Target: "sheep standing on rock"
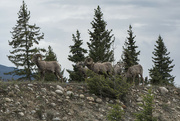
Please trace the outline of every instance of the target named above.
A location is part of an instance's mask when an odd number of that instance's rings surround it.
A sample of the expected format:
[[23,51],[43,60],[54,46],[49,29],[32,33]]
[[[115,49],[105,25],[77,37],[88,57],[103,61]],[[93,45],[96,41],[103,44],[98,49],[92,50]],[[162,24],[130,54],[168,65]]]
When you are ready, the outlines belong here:
[[[42,55],[40,54],[35,54],[34,56],[33,54],[32,61],[35,65],[36,64],[39,70],[41,75],[41,78],[44,82],[44,77],[46,72],[50,72],[55,74],[58,80],[60,80],[60,77],[63,83],[63,79],[60,73],[61,69],[61,65],[56,61],[42,61]],[[39,59],[40,57],[40,61]]]
[[86,59],[85,60],[84,65],[88,67],[88,68],[98,74],[102,74],[105,75],[105,78],[107,75],[111,75],[113,70],[112,64],[110,62],[106,62],[100,63],[101,62],[94,63],[92,58],[88,58]]
[[127,77],[133,78],[133,83],[134,81],[136,76],[138,76],[139,80],[139,84],[140,84],[140,80],[139,76],[140,74],[142,81],[143,86],[144,84],[143,71],[143,69],[141,65],[139,64],[137,65],[136,65],[129,67],[126,73],[125,74],[126,78]]

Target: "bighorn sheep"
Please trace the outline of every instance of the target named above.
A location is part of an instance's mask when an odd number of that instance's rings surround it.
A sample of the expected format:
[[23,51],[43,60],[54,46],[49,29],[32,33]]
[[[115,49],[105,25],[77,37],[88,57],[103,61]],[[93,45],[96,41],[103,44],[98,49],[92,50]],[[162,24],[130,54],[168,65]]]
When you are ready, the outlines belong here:
[[138,76],[139,80],[139,84],[140,84],[140,80],[139,76],[140,74],[142,81],[143,86],[144,84],[143,71],[143,69],[141,65],[139,64],[137,65],[136,65],[129,67],[126,73],[125,74],[126,78],[127,77],[133,78],[133,83],[134,81],[136,76]]
[[84,67],[84,62],[78,62],[78,64],[77,62],[75,66],[81,74],[85,77],[86,77],[87,68]]
[[[55,74],[58,80],[60,80],[60,77],[63,83],[63,79],[60,73],[61,69],[61,65],[56,61],[42,61],[42,55],[40,54],[35,54],[34,56],[33,54],[32,61],[35,65],[36,64],[39,70],[41,75],[41,79],[44,81],[45,72],[51,72]],[[40,61],[39,59],[40,57]]]
[[112,73],[113,67],[112,69],[112,64],[110,62],[106,62],[100,63],[101,62],[94,63],[92,58],[86,58],[84,64],[86,66],[91,70],[98,74],[104,74],[106,78],[107,75],[111,75]]
[[114,70],[114,75],[121,75],[123,71],[124,66],[123,68],[124,64],[121,62],[117,62],[117,64],[115,64],[113,68],[114,69],[113,72]]

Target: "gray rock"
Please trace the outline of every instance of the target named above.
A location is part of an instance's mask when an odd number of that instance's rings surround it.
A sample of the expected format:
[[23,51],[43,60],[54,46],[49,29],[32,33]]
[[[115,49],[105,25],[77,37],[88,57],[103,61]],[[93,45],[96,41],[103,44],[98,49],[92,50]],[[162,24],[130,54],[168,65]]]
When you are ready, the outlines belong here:
[[19,86],[16,84],[14,85],[16,89],[19,89]]
[[138,97],[137,102],[139,102],[143,101],[143,98],[142,97]]
[[74,95],[75,94],[71,91],[67,91],[67,95],[70,96]]
[[28,87],[33,87],[33,84],[28,84]]
[[24,113],[22,112],[17,113],[21,116],[24,116]]
[[60,91],[64,92],[64,88],[63,88],[59,85],[56,86],[57,90],[62,90]]
[[113,104],[115,102],[112,100],[110,100],[109,103]]
[[54,103],[49,104],[53,107],[55,107],[57,105]]
[[161,94],[165,94],[168,93],[168,89],[167,89],[164,87],[159,87],[159,89],[161,93]]
[[142,105],[144,103],[140,102],[137,102],[138,105]]
[[92,101],[94,101],[94,98],[92,97],[87,97],[87,100]]
[[12,100],[9,98],[5,98],[3,99],[7,102],[11,102]]
[[7,94],[11,97],[15,96],[13,91],[12,91]]
[[101,98],[97,98],[96,101],[98,103],[102,103],[102,99]]
[[41,88],[42,93],[43,92],[46,92],[47,91],[46,88]]
[[60,121],[62,120],[58,117],[56,117],[51,120],[53,121]]
[[30,87],[27,88],[32,91],[34,90]]
[[107,103],[110,99],[108,98],[106,98]]
[[34,110],[32,110],[31,113],[34,114],[37,112]]
[[66,99],[70,99],[70,97],[68,96],[66,96]]
[[61,120],[66,121],[69,119],[67,117],[62,117],[64,118]]
[[62,95],[63,93],[63,91],[59,90],[54,91],[58,94]]
[[82,94],[80,94],[80,98],[84,99],[85,96]]
[[52,91],[50,93],[54,96],[56,96],[56,93]]

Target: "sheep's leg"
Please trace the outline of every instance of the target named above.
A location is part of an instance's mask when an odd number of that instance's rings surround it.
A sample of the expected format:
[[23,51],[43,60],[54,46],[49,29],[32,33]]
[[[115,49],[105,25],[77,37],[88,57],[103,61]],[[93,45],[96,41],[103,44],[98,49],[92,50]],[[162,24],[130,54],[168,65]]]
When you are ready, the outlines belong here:
[[135,79],[136,75],[133,75],[133,82],[135,86]]
[[54,73],[58,80],[60,80],[60,77],[59,77],[57,72],[54,72]]
[[61,80],[63,84],[63,79],[60,73],[61,72],[55,72],[55,74],[59,81],[61,78]]
[[134,85],[136,85],[135,80],[135,78],[139,75],[135,74],[133,76],[133,81]]
[[141,82],[139,75],[138,76],[139,84],[137,85],[140,85],[140,80]]
[[44,81],[44,73],[46,72],[41,72],[41,81]]
[[140,74],[142,81],[143,87],[144,85],[144,79],[142,75],[143,74]]

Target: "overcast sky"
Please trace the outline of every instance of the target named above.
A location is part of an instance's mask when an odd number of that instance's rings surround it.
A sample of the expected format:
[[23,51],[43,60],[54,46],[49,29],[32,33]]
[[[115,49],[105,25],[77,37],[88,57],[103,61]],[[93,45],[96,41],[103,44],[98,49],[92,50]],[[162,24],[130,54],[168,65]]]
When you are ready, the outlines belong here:
[[[180,74],[179,76],[180,68],[180,38],[179,40],[180,32],[180,0],[25,0],[29,11],[31,12],[31,16],[29,24],[35,24],[40,27],[45,36],[38,46],[46,48],[50,45],[57,56],[59,62],[62,66],[62,68],[68,69],[72,69],[72,63],[67,59],[69,54],[70,49],[69,46],[74,44],[72,40],[72,34],[76,34],[77,29],[81,34],[81,38],[83,41],[83,47],[88,49],[86,43],[89,39],[88,29],[92,29],[91,23],[93,19],[94,15],[94,8],[95,10],[99,4],[103,13],[104,20],[107,22],[107,30],[113,29],[112,34],[114,34],[115,40],[115,55],[116,63],[121,57],[122,51],[122,47],[127,36],[128,36],[127,31],[131,23],[132,27],[132,30],[136,36],[135,40],[139,50],[141,51],[139,56],[140,62],[139,62],[144,68],[144,77],[149,76],[148,69],[152,68],[152,59],[154,48],[155,42],[158,38],[159,35],[161,35],[163,39],[171,58],[175,66],[173,70],[172,75],[176,76],[175,80],[175,84],[180,85]],[[18,13],[22,4],[22,0],[0,0],[0,42],[1,40],[0,49],[0,64],[8,66],[15,66],[8,60],[7,56],[12,49],[8,42],[12,36],[10,32],[15,25],[18,18],[17,12]],[[65,76],[69,76],[67,72],[65,72]]]

